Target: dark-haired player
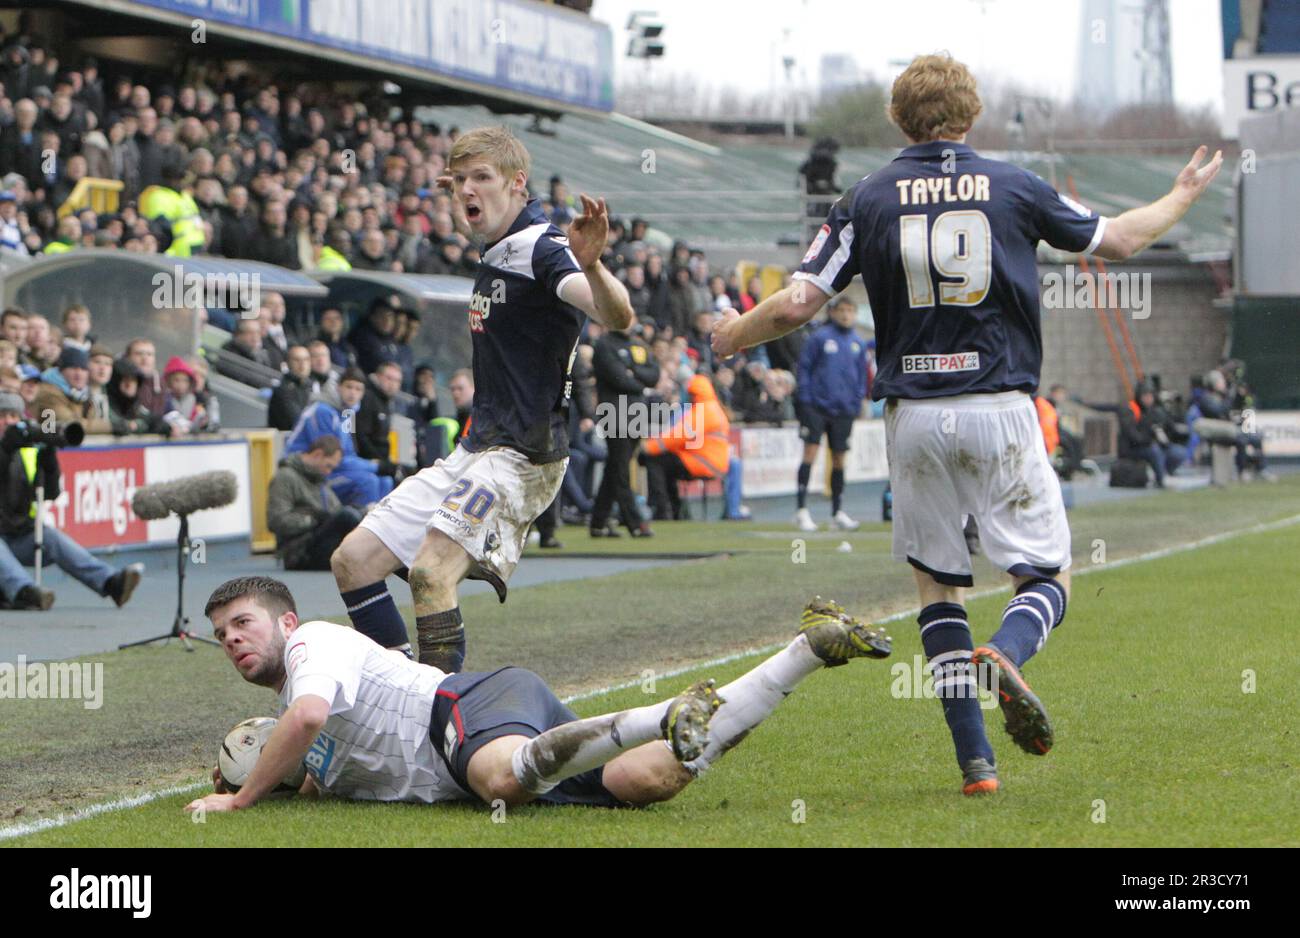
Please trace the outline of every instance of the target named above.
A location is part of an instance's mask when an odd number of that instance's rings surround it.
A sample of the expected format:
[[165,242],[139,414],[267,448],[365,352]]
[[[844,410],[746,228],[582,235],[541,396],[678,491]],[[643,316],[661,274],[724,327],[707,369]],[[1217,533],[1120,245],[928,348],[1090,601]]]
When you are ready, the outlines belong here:
[[574,221],[567,237],[544,216],[539,201],[528,196],[529,155],[523,145],[503,126],[469,130],[455,140],[441,184],[451,189],[457,224],[484,245],[468,315],[473,347],[474,396],[469,429],[451,455],[402,482],[369,513],[333,554],[332,569],[354,627],[386,647],[408,649],[406,628],[384,580],[405,566],[414,598],[420,661],[453,673],[464,666],[465,641],[456,588],[465,577],[488,580],[504,603],[508,580],[520,558],[530,524],[552,503],[563,481],[568,457],[567,411],[571,387],[569,375],[585,315],[611,329],[625,328],[633,317],[625,287],[600,263],[609,223],[605,203],[581,196],[585,214]]
[[293,598],[284,583],[268,577],[242,577],[220,585],[204,607],[227,656],[245,680],[280,693],[281,715],[249,778],[236,794],[227,793],[217,772],[217,792],[189,803],[187,810],[226,811],[251,807],[302,763],[309,771],[301,793],[325,793],[360,800],[433,802],[472,799],[516,805],[531,801],[599,806],[643,805],[671,798],[751,733],[807,675],[858,657],[886,658],[891,650],[885,630],[851,619],[836,604],[814,601],[805,609],[799,633],[789,645],[717,692],[711,682],[699,682],[669,701],[579,720],[534,673],[518,668],[450,675],[374,643],[353,629],[323,621],[299,623]]
[[[1221,153],[1202,168],[1206,150],[1199,148],[1165,197],[1108,220],[1059,195],[1039,177],[1014,165],[983,158],[963,142],[982,106],[967,67],[946,56],[930,55],[916,58],[893,85],[890,116],[912,142],[890,165],[860,181],[836,203],[790,285],[742,316],[731,311],[714,331],[714,350],[724,356],[780,336],[809,320],[825,301],[862,275],[875,317],[878,370],[871,395],[886,400],[886,433],[894,507],[893,555],[912,564],[921,600],[920,633],[953,738],[966,795],[996,790],[999,781],[974,690],[976,675],[997,689],[1008,732],[1027,753],[1045,754],[1054,742],[1049,716],[1018,672],[1064,618],[1069,587],[1070,539],[1060,488],[1045,451],[1031,395],[1038,386],[1042,355],[1036,246],[1041,239],[1061,249],[1121,260],[1148,246],[1180,219],[1220,171]],[[975,517],[986,556],[1012,576],[1015,592],[991,641],[975,650],[963,602],[973,574],[963,530],[964,515]]]

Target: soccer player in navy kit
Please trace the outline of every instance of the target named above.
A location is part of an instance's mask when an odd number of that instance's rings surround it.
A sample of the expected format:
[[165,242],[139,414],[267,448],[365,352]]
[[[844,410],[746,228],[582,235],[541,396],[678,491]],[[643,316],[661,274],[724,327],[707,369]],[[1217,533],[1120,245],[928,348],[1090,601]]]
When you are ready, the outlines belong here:
[[450,673],[463,669],[465,641],[456,585],[466,577],[488,580],[504,603],[507,581],[519,559],[530,524],[554,500],[564,477],[568,454],[567,411],[571,388],[569,373],[585,316],[610,329],[626,329],[633,315],[625,287],[600,263],[608,228],[606,203],[581,196],[585,214],[573,221],[568,237],[550,222],[527,190],[530,159],[526,149],[505,127],[476,128],[458,137],[449,154],[448,173],[437,182],[452,192],[457,226],[484,245],[468,314],[473,346],[474,397],[469,430],[451,455],[407,479],[373,509],[332,555],[332,570],[354,626],[383,646],[408,650],[405,625],[385,584],[386,577],[406,566],[415,604],[420,661]]
[[[1120,261],[1145,248],[1180,219],[1215,177],[1223,163],[1220,152],[1204,167],[1205,147],[1199,148],[1165,197],[1112,218],[1103,218],[1059,195],[1035,174],[979,155],[963,142],[982,106],[967,67],[942,54],[916,58],[893,85],[890,116],[912,143],[890,165],[860,181],[836,203],[790,285],[742,316],[730,310],[714,329],[713,350],[724,357],[780,336],[810,320],[825,301],[862,275],[875,317],[878,371],[871,395],[886,400],[886,433],[894,500],[893,555],[912,564],[919,593],[921,638],[952,735],[966,795],[997,790],[998,778],[975,691],[976,678],[997,692],[1009,735],[1028,753],[1045,754],[1054,742],[1047,713],[1019,672],[1064,617],[1069,590],[1070,536],[1058,482],[1043,445],[1032,400],[1042,363],[1036,244],[1042,239],[1059,248]],[[991,641],[975,649],[963,603],[964,589],[972,584],[970,557],[963,535],[963,515],[975,516],[988,559],[1011,575],[1015,592]]]
[[840,294],[828,304],[828,321],[809,336],[800,354],[797,379],[797,409],[804,450],[797,477],[797,510],[794,522],[799,529],[808,532],[818,530],[805,503],[812,469],[822,438],[826,436],[831,456],[832,529],[856,530],[860,525],[843,510],[844,461],[855,421],[867,392],[867,344],[856,333],[857,305],[850,297]]

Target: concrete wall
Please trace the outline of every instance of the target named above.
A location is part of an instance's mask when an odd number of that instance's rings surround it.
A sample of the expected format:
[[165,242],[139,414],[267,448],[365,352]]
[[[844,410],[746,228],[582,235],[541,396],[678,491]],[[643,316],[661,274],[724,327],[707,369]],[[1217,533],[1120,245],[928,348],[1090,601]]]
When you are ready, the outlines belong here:
[[[1219,292],[1207,264],[1179,263],[1143,263],[1110,264],[1110,273],[1150,274],[1150,313],[1148,318],[1135,320],[1127,313],[1124,319],[1146,375],[1160,374],[1166,388],[1186,392],[1191,375],[1214,367],[1224,353],[1232,310],[1216,308],[1213,302]],[[1104,332],[1093,309],[1057,309],[1044,306],[1042,314],[1044,350],[1042,388],[1061,382],[1086,400],[1119,400],[1120,386]],[[1122,337],[1115,325],[1115,313],[1107,313],[1115,339],[1127,361]],[[1065,267],[1041,265],[1040,276],[1065,274]]]

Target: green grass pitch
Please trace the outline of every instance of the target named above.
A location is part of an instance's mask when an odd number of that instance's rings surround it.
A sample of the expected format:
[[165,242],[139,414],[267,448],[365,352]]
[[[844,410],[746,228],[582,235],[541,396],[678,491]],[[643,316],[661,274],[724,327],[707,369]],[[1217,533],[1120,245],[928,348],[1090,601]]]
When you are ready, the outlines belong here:
[[[910,669],[921,648],[912,620],[894,622],[895,656],[814,674],[764,725],[675,801],[643,810],[523,807],[496,817],[484,806],[375,805],[333,801],[272,803],[195,824],[181,810],[193,794],[179,794],[0,843],[4,846],[380,846],[707,845],[1228,846],[1300,844],[1299,689],[1292,673],[1299,525],[1284,525],[1134,564],[1101,567],[1076,578],[1068,619],[1024,672],[1054,716],[1058,743],[1046,758],[1022,754],[1002,732],[999,711],[986,711],[1004,787],[995,797],[965,799],[938,701],[895,696],[894,665]],[[467,602],[472,668],[512,661],[530,666],[569,692],[771,642],[790,633],[799,607],[814,591],[835,597],[854,610],[887,612],[913,605],[909,572],[888,559],[883,526],[807,543],[807,564],[793,564],[788,530],[716,525],[664,526],[652,549],[727,550],[729,557],[521,591],[509,604]],[[0,746],[14,755],[0,771],[0,830],[69,808],[199,779],[221,733],[241,717],[273,710],[270,692],[242,685],[221,656],[186,656],[185,668],[157,668],[163,649],[106,656],[108,704],[97,716],[9,701]],[[1160,496],[1081,509],[1072,515],[1077,569],[1086,569],[1099,540],[1113,559],[1300,514],[1300,479],[1274,485]],[[755,663],[753,657],[657,680],[655,697],[665,697],[706,673],[723,683]],[[572,705],[582,716],[647,702],[640,686],[582,698]],[[1005,593],[969,603],[977,640],[990,636],[1006,599]],[[849,555],[834,550],[843,539],[855,546]],[[997,584],[984,567],[980,586]]]

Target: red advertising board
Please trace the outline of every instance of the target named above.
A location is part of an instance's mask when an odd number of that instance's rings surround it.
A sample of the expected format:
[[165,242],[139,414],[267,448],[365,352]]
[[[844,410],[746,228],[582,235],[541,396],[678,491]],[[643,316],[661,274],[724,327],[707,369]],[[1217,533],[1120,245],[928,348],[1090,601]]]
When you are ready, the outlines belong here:
[[134,515],[130,503],[136,488],[145,484],[145,448],[81,449],[59,449],[58,457],[62,473],[63,490],[58,499],[49,504],[46,523],[54,525],[84,547],[93,548],[115,544],[138,543],[147,540],[147,523]]

